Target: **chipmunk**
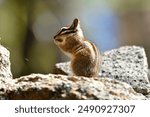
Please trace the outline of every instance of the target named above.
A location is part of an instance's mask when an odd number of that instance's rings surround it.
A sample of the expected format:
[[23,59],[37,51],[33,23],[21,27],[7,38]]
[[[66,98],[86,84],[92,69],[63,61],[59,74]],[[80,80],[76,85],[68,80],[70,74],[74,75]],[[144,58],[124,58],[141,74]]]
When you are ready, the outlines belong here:
[[62,27],[60,31],[54,36],[54,41],[57,46],[71,59],[71,68],[74,75],[81,76],[89,77],[98,76],[100,71],[101,64],[102,58],[101,60],[101,55],[99,50],[94,43],[86,39],[83,34],[82,30],[80,27],[80,23],[79,19],[75,18],[71,26],[69,27]]

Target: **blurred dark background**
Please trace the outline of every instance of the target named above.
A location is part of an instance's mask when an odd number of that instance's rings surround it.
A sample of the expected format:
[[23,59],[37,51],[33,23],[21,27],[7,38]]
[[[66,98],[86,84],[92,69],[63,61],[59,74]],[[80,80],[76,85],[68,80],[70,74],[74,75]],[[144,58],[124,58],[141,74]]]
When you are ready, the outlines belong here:
[[84,32],[85,37],[96,43],[102,52],[125,45],[135,45],[144,47],[146,51],[149,62],[150,60],[150,0],[91,0],[0,0],[0,43],[6,47],[11,53],[11,66],[14,77],[18,77],[22,75],[26,75],[32,73],[51,73],[53,69],[54,63],[59,62],[66,61],[67,59],[59,50],[53,42],[53,37],[58,30],[62,27],[71,24],[74,18],[78,17],[81,22],[81,26]]

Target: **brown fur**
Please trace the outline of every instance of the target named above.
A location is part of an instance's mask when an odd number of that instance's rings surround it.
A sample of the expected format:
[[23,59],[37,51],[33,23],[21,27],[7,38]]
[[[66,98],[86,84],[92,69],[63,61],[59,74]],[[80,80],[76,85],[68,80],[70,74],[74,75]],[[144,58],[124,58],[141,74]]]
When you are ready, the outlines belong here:
[[91,42],[80,35],[79,36],[79,31],[82,31],[80,27],[79,22],[78,20],[75,20],[71,26],[67,30],[69,29],[75,31],[74,33],[67,33],[62,31],[62,34],[58,34],[54,37],[56,45],[64,52],[70,55],[71,59],[71,67],[74,74],[78,76],[85,76],[87,77],[98,76],[100,70],[101,64],[101,56],[99,50],[94,43]]

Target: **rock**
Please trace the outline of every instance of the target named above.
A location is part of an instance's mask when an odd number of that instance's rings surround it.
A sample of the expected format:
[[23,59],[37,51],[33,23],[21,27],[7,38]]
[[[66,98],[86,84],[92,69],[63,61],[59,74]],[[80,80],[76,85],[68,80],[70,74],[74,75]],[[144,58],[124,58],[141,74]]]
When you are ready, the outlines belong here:
[[73,75],[73,74],[70,68],[70,62],[65,62],[63,63],[57,63],[55,64],[53,73],[56,74],[69,75],[69,76]]
[[[101,77],[107,77],[113,79],[117,79],[117,80],[125,82],[131,85],[135,90],[137,92],[145,94],[149,94],[150,93],[150,89],[148,77],[147,73],[148,67],[147,58],[144,50],[142,47],[132,46],[126,46],[118,49],[115,49],[110,51],[104,52],[103,57],[102,56],[103,61],[102,68],[100,74]],[[55,69],[57,69],[54,73],[71,75],[72,73],[70,69],[70,62],[65,62],[67,63],[59,63],[55,65]],[[60,72],[57,72],[58,71]]]
[[150,95],[146,95],[147,100],[150,100]]
[[146,99],[144,95],[135,92],[131,86],[127,84],[113,79],[105,78],[90,78],[73,76],[57,75],[50,74],[48,75],[36,74],[32,74],[28,76],[19,77],[21,78],[14,79],[15,84],[14,88],[8,91],[7,95],[7,99],[11,99],[15,100],[22,99],[68,99],[97,99],[102,100],[106,99],[117,100],[125,100]]
[[[149,96],[150,95],[148,86],[150,87],[148,79],[146,73],[147,62],[146,62],[143,50],[139,47],[125,47],[108,52],[104,53],[103,60],[102,72],[101,72],[99,77],[90,78],[79,76],[73,76],[69,66],[70,63],[62,63],[56,65],[56,73],[62,73],[68,75],[58,75],[50,74],[46,75],[40,74],[33,74],[26,76],[21,76],[23,77],[13,79],[11,73],[10,69],[9,54],[8,50],[1,46],[0,51],[1,55],[0,56],[0,84],[0,99],[20,100],[27,99],[35,99],[33,100],[42,99],[98,99],[102,100],[106,99],[117,100],[133,100],[137,99],[141,100],[150,99]],[[141,56],[136,59],[133,57],[137,57],[138,55]],[[131,82],[136,79],[136,82],[133,83]],[[138,66],[136,70],[135,68],[136,64]],[[132,55],[130,52],[132,49]],[[139,75],[137,71],[140,73]],[[141,78],[143,78],[141,82]]]
[[13,90],[15,90],[15,83],[13,79],[7,78],[9,79],[0,77],[0,97],[1,101],[3,99],[10,99],[8,97],[8,93]]
[[148,69],[148,73],[149,83],[150,81],[150,69]]
[[9,61],[10,54],[8,50],[1,45],[0,46],[0,78],[12,78],[11,68],[10,67],[10,59]]

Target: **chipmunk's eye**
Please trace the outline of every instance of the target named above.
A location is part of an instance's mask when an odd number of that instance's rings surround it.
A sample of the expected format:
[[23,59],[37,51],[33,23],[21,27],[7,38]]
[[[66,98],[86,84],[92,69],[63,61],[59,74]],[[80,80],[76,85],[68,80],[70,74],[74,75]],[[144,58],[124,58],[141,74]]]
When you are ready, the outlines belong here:
[[56,41],[61,42],[64,40],[57,38],[59,39],[55,39]]
[[62,29],[61,32],[68,30],[66,29]]

